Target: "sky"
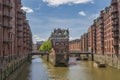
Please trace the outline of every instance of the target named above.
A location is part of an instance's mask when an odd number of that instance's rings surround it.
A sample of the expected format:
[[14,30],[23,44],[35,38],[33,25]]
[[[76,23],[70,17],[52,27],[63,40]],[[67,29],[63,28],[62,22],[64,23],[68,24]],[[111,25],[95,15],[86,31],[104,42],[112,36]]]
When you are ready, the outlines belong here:
[[26,11],[27,15],[27,18],[29,21],[30,26],[32,31],[33,37],[33,42],[36,43],[36,41],[47,40],[50,36],[51,32],[55,29],[60,28],[65,29],[69,29],[70,33],[70,40],[77,39],[79,39],[81,35],[83,35],[93,23],[93,20],[99,16],[100,11],[104,9],[104,8],[109,6],[111,1],[112,0],[22,0],[22,9]]

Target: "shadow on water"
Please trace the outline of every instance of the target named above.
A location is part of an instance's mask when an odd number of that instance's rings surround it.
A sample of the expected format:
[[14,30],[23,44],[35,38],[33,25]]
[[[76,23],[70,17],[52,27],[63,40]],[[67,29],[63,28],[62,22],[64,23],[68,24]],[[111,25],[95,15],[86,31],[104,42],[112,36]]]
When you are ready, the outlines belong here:
[[18,76],[16,79],[17,80],[49,80],[48,74],[47,73],[47,69],[44,64],[41,58],[35,58],[33,59],[31,65],[30,63],[26,64],[26,65],[23,70]]
[[[55,67],[49,63],[47,62],[43,59],[39,58],[34,58],[36,59],[33,59],[31,64],[26,64],[26,65],[23,70],[17,78],[16,80],[120,80],[120,70],[112,68],[108,66],[106,67],[108,68],[101,68],[95,67],[93,66],[93,62],[89,61],[75,61],[75,60],[76,59],[72,58],[73,60],[71,60],[72,64],[70,63],[69,67]],[[74,63],[76,64],[73,64]]]
[[35,58],[37,59],[33,59],[31,64],[30,71],[30,76],[29,80],[48,80],[48,76],[46,66],[45,68],[43,61],[39,58]]

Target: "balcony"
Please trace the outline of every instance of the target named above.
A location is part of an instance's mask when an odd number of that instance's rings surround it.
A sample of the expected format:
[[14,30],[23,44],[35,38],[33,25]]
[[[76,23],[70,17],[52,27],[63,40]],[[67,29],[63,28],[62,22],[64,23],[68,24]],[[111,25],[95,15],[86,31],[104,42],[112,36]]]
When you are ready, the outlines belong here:
[[20,43],[16,46],[21,47],[22,47],[22,45]]
[[17,35],[17,38],[24,38],[20,35]]
[[17,23],[17,26],[20,27],[23,25],[21,23]]
[[23,31],[23,34],[27,34],[27,32],[25,31]]
[[23,42],[26,42],[26,40],[23,40]]
[[10,2],[6,1],[4,1],[3,4],[3,6],[10,8],[12,8],[12,4]]
[[96,42],[96,39],[93,40]]
[[20,29],[18,29],[17,32],[22,32],[22,30]]
[[96,34],[96,31],[93,31],[93,34]]
[[93,35],[94,38],[96,38],[96,35]]
[[[23,31],[23,27],[17,27],[17,30],[19,30]],[[19,23],[19,25],[20,25],[20,24]]]
[[118,16],[116,15],[112,15],[112,20],[118,19]]
[[118,47],[118,43],[116,42],[114,42],[113,45],[114,47]]
[[100,25],[103,25],[103,22],[101,18],[100,23]]
[[4,17],[12,19],[12,16],[10,14],[6,13],[4,13],[3,16]]
[[103,16],[101,14],[99,18],[102,19],[103,19]]
[[27,25],[27,22],[25,21],[22,23],[25,25]]
[[119,0],[112,0],[111,5],[117,5],[118,1]]
[[101,48],[104,48],[104,45],[102,43]]
[[113,34],[112,38],[113,37],[114,38],[118,38],[120,36],[117,34]]
[[104,42],[104,39],[101,39],[101,42]]
[[17,18],[18,20],[22,20],[24,18],[18,17]]
[[3,24],[3,28],[12,29],[12,26],[11,25]]
[[4,38],[3,43],[11,43],[13,41],[10,39],[5,39]]
[[17,16],[17,19],[22,20],[23,19],[22,16]]
[[103,21],[102,23],[101,21],[100,25],[104,25]]
[[102,25],[100,28],[100,32],[103,33],[104,33],[104,27]]
[[116,21],[112,23],[112,26],[118,26],[119,25],[118,21]]
[[104,37],[104,34],[101,34],[101,39],[105,38]]
[[25,12],[21,10],[18,10],[17,13],[22,14]]
[[118,13],[118,9],[116,8],[115,8],[112,10],[112,14],[114,14]]
[[102,34],[104,34],[104,31],[102,30],[99,32]]
[[24,30],[28,28],[26,26],[22,28],[24,29]]
[[112,32],[116,32],[119,31],[117,27],[113,27]]

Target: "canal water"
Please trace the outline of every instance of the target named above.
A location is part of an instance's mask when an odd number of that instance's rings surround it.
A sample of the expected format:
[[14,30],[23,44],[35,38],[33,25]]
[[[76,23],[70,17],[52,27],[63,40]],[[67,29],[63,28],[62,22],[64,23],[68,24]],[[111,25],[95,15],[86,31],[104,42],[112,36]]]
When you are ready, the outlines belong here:
[[70,63],[69,67],[55,67],[49,63],[40,58],[34,58],[31,63],[26,64],[26,65],[23,70],[18,76],[15,80],[120,80],[120,70],[107,66],[106,68],[99,68],[93,65],[93,62],[89,61],[78,61],[72,60],[74,61]]

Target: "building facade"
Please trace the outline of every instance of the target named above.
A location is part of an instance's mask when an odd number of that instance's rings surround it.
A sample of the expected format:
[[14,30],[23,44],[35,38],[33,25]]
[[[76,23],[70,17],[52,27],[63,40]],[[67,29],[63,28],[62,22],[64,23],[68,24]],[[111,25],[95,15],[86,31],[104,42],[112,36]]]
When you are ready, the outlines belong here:
[[21,0],[0,0],[0,61],[1,67],[3,63],[4,65],[13,61],[17,59],[19,59],[25,55],[32,51],[32,34],[29,24],[28,20],[26,20],[26,14],[21,8]]
[[[80,50],[84,52],[89,51],[90,51],[94,54],[94,58],[96,62],[97,61],[108,64],[108,65],[113,66],[120,69],[120,20],[119,22],[120,16],[120,0],[111,0],[111,4],[103,10],[100,11],[100,13],[99,17],[95,19],[93,23],[88,29],[88,30],[87,34],[83,34],[80,39]],[[75,47],[74,50],[76,50]]]
[[105,63],[111,66],[113,66],[120,69],[120,56],[119,52],[120,54],[119,50],[120,46],[119,44],[120,44],[119,40],[120,36],[119,37],[120,28],[119,23],[120,25],[119,17],[120,19],[120,1],[118,0],[111,0],[111,2],[110,6],[105,8],[105,9],[100,12],[100,16],[96,19],[94,20],[93,27],[93,50],[94,56],[96,61],[101,61],[99,62]]
[[93,52],[93,27],[91,25],[88,30],[88,50],[89,52]]
[[[68,65],[69,55],[69,30],[63,29],[58,29],[60,28],[56,29],[55,29],[53,33],[51,35],[49,39],[51,40],[52,47],[53,53],[52,53],[50,55],[50,59],[52,59],[53,61],[50,62],[54,63],[55,66],[64,66],[62,65],[67,66]],[[53,54],[55,55],[51,56]],[[54,60],[53,59],[54,57]]]
[[88,52],[88,34],[86,33],[82,35],[80,39],[80,46],[81,52]]
[[[111,3],[111,5],[110,6],[105,8],[105,9],[101,11],[100,16],[97,20],[95,27],[96,25],[96,45],[97,43],[96,47],[97,47],[95,56],[95,60],[105,63],[110,64],[108,65],[113,66],[117,68],[120,68],[119,52],[119,37],[120,39],[119,34],[120,30],[118,29],[120,28],[119,23],[119,15],[120,17],[119,13],[120,9],[119,11],[120,1],[118,0],[112,0]],[[103,30],[102,33],[100,33],[98,28],[101,24],[101,27],[104,27],[100,30]],[[102,24],[101,21],[99,25],[99,20],[100,22],[102,18]],[[100,39],[99,35],[101,34],[101,39]],[[99,45],[100,42],[99,41],[101,40],[101,45]]]
[[2,35],[3,37],[2,30],[3,32],[2,23],[2,0],[0,0],[0,64],[2,60],[1,61],[2,53],[2,49],[3,47],[2,48],[3,43],[3,39]]
[[69,50],[71,51],[75,51],[73,50],[78,51],[80,51],[80,39],[75,39],[77,40],[73,40],[69,42]]

